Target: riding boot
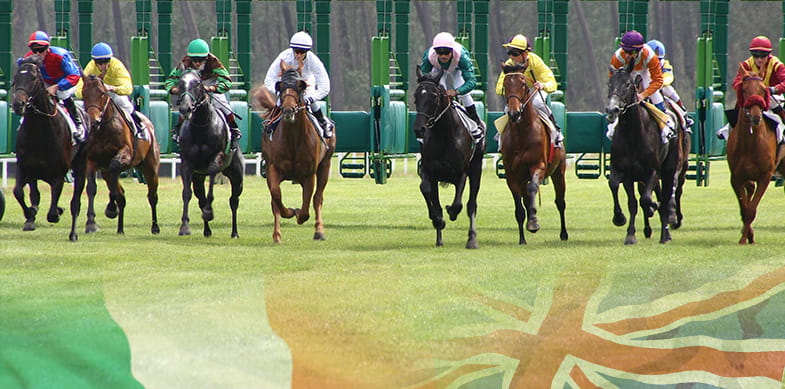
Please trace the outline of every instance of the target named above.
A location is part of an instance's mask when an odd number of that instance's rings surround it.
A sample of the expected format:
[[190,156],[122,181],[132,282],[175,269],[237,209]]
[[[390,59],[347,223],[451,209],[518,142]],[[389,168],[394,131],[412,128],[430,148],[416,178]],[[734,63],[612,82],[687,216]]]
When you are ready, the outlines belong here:
[[[785,125],[785,110],[782,106],[778,105],[777,106],[773,108],[773,112],[777,114],[780,118],[783,124]],[[779,141],[779,143],[781,143],[785,142],[785,136],[782,136]]]
[[470,118],[476,122],[479,128],[476,132],[472,132],[472,136],[476,139],[480,139],[484,136],[485,124],[479,117],[475,105],[465,107],[466,112]]
[[82,143],[84,140],[84,136],[85,134],[83,125],[75,104],[74,99],[70,97],[61,101],[68,111],[71,118],[75,124],[76,130],[73,136],[76,143]]
[[688,112],[682,100],[678,100],[680,101],[676,101],[676,104],[682,109],[688,129],[692,127],[694,125],[694,121],[691,116],[689,116]]
[[234,113],[229,113],[226,117],[228,125],[229,125],[232,139],[235,140],[239,140],[242,136],[242,134],[236,121]]
[[312,113],[318,121],[323,130],[323,134],[324,138],[328,139],[332,137],[333,133],[332,123],[329,122],[323,113],[321,109],[320,109]]
[[184,121],[183,116],[178,116],[178,121],[175,126],[172,130],[172,140],[177,143],[179,144],[180,136],[179,132],[182,125]]
[[563,147],[562,146],[563,136],[561,132],[561,129],[552,113],[553,112],[549,113],[549,118],[553,124],[557,132],[555,135],[554,143],[554,147],[559,148]]
[[142,134],[144,134],[146,130],[146,127],[141,117],[139,115],[141,114],[137,111],[134,111],[131,116],[134,122],[136,129],[136,136],[140,138],[142,137]]

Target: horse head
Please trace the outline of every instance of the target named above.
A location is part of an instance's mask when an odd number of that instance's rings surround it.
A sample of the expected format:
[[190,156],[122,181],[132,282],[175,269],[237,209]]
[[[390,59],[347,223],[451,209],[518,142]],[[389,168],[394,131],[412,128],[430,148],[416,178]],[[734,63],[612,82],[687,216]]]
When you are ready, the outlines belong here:
[[625,113],[629,109],[637,105],[637,95],[638,85],[642,81],[639,74],[634,81],[631,75],[634,64],[632,60],[627,65],[621,69],[617,69],[611,66],[609,68],[611,75],[608,82],[608,104],[606,107],[606,119],[610,122],[615,121],[620,115]]
[[46,87],[43,80],[40,69],[41,61],[36,57],[27,57],[20,61],[12,82],[13,90],[13,98],[12,107],[15,114],[23,117],[27,110],[35,107],[35,100],[47,97]]
[[189,69],[183,72],[179,80],[177,88],[179,92],[179,96],[176,101],[176,105],[178,105],[180,114],[184,120],[190,120],[193,113],[202,106],[209,101],[209,96],[205,89],[198,71]]
[[419,66],[416,69],[418,85],[414,97],[417,114],[414,125],[414,130],[418,137],[424,137],[425,131],[432,128],[444,114],[449,106],[449,101],[444,88],[439,82],[443,74],[440,68],[436,74],[429,73],[423,74]]
[[742,79],[742,83],[737,91],[737,100],[739,105],[743,108],[745,116],[755,127],[761,122],[762,116],[764,111],[769,110],[770,92],[765,86],[762,79],[756,74],[748,71]]
[[290,123],[294,121],[295,115],[306,108],[303,101],[303,95],[307,87],[307,83],[302,78],[297,69],[286,67],[282,60],[280,64],[281,70],[281,79],[275,85],[276,91],[279,97],[284,120]]
[[90,129],[97,129],[101,123],[101,119],[110,101],[110,99],[102,79],[96,75],[83,75],[82,78],[83,85],[82,90],[82,96],[84,105],[90,124]]
[[529,89],[526,85],[526,77],[524,73],[526,69],[526,64],[505,65],[503,62],[501,66],[505,75],[503,81],[505,101],[508,109],[508,116],[512,122],[516,122],[521,119],[523,111],[530,101],[529,97],[530,93]]

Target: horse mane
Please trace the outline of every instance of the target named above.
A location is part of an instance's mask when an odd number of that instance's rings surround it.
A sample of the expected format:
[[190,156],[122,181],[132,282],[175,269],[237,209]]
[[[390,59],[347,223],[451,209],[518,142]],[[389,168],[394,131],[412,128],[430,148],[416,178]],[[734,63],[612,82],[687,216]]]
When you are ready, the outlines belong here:
[[512,65],[502,65],[502,69],[505,74],[512,73],[517,73],[525,71],[527,67],[525,63],[516,63]]
[[[770,92],[767,87],[765,89],[766,97],[754,95],[745,100],[743,96],[743,89],[741,83],[736,90],[737,96],[737,106],[745,107],[746,108],[755,105],[759,105],[765,110],[769,110]],[[749,80],[755,80],[762,81],[761,77],[756,73],[745,69],[745,73],[742,78],[742,82]]]
[[19,61],[19,65],[28,64],[33,64],[39,66],[40,66],[42,62],[41,59],[36,56],[29,56],[24,58],[23,58]]
[[251,99],[252,105],[257,108],[261,108],[265,111],[268,111],[275,106],[276,102],[276,98],[263,84],[255,86],[251,90]]

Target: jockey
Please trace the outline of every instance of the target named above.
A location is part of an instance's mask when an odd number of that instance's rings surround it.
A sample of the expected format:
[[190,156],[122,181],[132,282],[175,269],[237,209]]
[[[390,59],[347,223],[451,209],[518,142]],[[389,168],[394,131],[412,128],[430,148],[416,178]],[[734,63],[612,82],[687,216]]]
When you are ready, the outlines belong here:
[[[281,52],[272,62],[268,69],[264,82],[266,89],[276,95],[275,85],[281,78],[281,62],[287,67],[298,69],[307,84],[304,99],[312,114],[317,119],[322,130],[324,138],[332,138],[334,124],[324,115],[318,102],[326,98],[330,91],[330,81],[329,76],[324,65],[317,55],[311,52],[313,41],[311,36],[306,31],[299,31],[291,36],[289,47]],[[274,129],[275,123],[271,123],[266,131],[270,132]]]
[[[562,147],[563,136],[550,108],[546,103],[547,95],[557,90],[558,86],[551,68],[545,64],[541,57],[536,54],[531,52],[531,46],[529,41],[524,35],[518,34],[513,37],[510,42],[502,45],[508,49],[507,54],[509,57],[503,65],[508,65],[523,64],[527,66],[525,71],[527,87],[537,89],[531,101],[537,111],[549,118],[553,124],[556,132],[550,136],[554,141],[555,147]],[[504,96],[505,92],[503,86],[505,75],[503,70],[499,76],[496,86],[496,94]],[[545,91],[545,96],[538,91]],[[505,104],[505,112],[508,110]]]
[[687,123],[687,127],[691,127],[694,123],[691,117],[687,115],[687,110],[684,104],[674,86],[672,85],[675,79],[672,65],[665,57],[665,48],[662,42],[658,40],[651,40],[646,43],[656,54],[660,62],[663,78],[663,87],[659,90],[664,97],[667,97],[680,107]]
[[[773,95],[785,93],[785,67],[778,57],[772,55],[772,45],[769,39],[765,36],[757,36],[751,40],[749,48],[751,56],[744,61],[740,63],[736,76],[732,84],[732,88],[738,92],[744,77],[748,71],[758,74],[763,81],[763,83],[769,87],[769,91],[772,96],[769,103],[769,110],[777,115],[768,115],[766,116],[778,122],[778,130],[785,121],[785,109],[774,99]],[[717,131],[717,136],[721,139],[727,139],[727,134],[730,127],[727,125]],[[781,131],[777,131],[777,137],[779,144],[784,142]],[[737,111],[741,102],[737,100],[736,105]]]
[[[145,126],[141,118],[131,102],[129,97],[133,89],[133,86],[130,74],[124,64],[120,60],[113,56],[112,48],[106,43],[101,42],[94,45],[91,51],[92,60],[88,63],[83,72],[85,76],[95,75],[102,80],[109,95],[112,99],[125,113],[132,121],[136,127],[137,134],[143,133]],[[77,86],[76,95],[80,99],[82,96],[83,82],[80,80]]]
[[469,117],[477,123],[478,127],[472,131],[472,136],[477,140],[481,139],[484,135],[485,124],[479,117],[473,100],[470,93],[477,84],[474,70],[469,51],[456,41],[452,34],[445,32],[439,32],[433,39],[431,47],[425,50],[419,69],[424,73],[436,73],[440,71],[444,72],[439,83],[446,89],[446,93],[449,98],[457,98],[464,107]]
[[36,57],[41,60],[41,72],[49,94],[58,98],[68,111],[75,126],[73,137],[75,142],[80,143],[84,141],[84,127],[72,97],[76,90],[76,86],[80,79],[80,68],[65,48],[50,46],[50,37],[43,31],[36,31],[29,36],[28,45],[30,51],[25,54],[23,58]]
[[[164,86],[170,94],[180,94],[177,85],[183,72],[189,69],[194,69],[198,71],[205,86],[206,91],[211,93],[211,101],[214,107],[224,114],[231,131],[232,140],[235,141],[242,137],[225,93],[230,90],[232,81],[227,70],[217,57],[210,53],[207,42],[201,39],[195,39],[188,44],[186,56],[181,61],[170,73],[168,77],[164,82]],[[179,141],[179,130],[183,121],[181,116],[173,131],[173,140]]]
[[[664,83],[662,71],[657,55],[645,42],[644,37],[637,31],[631,30],[624,33],[621,39],[620,48],[616,50],[610,60],[610,66],[615,69],[623,69],[631,60],[634,64],[631,75],[633,79],[637,76],[641,75],[643,91],[637,94],[637,101],[641,102],[647,99],[662,112],[667,112],[660,89]],[[672,130],[674,126],[669,120],[666,131],[663,131],[663,141],[667,143],[667,139],[673,135]],[[609,125],[609,130],[606,135],[611,139],[616,122]]]

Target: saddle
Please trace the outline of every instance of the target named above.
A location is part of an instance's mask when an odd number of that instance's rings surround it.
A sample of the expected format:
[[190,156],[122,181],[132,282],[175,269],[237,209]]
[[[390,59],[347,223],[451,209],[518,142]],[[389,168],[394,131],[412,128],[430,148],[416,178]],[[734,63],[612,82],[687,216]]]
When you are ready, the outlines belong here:
[[474,140],[475,144],[479,143],[484,137],[482,134],[482,129],[474,120],[470,118],[465,108],[461,104],[454,100],[452,103],[458,113],[462,123]]

